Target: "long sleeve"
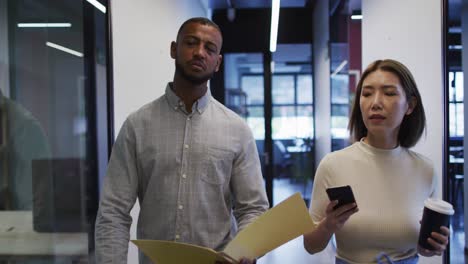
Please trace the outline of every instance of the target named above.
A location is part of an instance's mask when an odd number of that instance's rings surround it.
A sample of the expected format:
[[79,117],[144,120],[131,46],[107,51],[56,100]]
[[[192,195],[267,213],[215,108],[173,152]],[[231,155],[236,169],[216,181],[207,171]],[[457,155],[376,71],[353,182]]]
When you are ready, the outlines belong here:
[[234,161],[232,176],[231,188],[233,192],[234,204],[234,214],[237,220],[239,230],[241,230],[264,212],[268,210],[269,206],[266,194],[257,150],[255,141],[249,129],[244,132],[246,139],[241,149],[240,153]]
[[136,201],[138,186],[138,177],[136,161],[135,140],[135,134],[132,129],[131,122],[127,119],[114,145],[102,191],[95,229],[96,259],[96,263],[127,263],[127,254],[129,238],[129,229],[131,225],[132,219],[130,215],[130,211]]
[[326,188],[329,187],[329,179],[332,177],[328,167],[329,161],[329,157],[325,156],[320,163],[318,167],[315,175],[312,193],[311,198],[312,196],[309,212],[314,222],[319,223],[325,216],[326,208],[330,202],[328,197],[326,193]]

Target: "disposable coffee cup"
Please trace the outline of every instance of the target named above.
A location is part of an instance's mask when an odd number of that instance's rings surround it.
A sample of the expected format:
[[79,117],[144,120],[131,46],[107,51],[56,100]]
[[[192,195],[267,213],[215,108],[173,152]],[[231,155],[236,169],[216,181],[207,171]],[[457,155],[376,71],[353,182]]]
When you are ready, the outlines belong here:
[[425,203],[419,236],[419,245],[425,249],[434,250],[434,248],[427,241],[432,232],[442,233],[440,227],[444,226],[448,227],[449,225],[450,216],[454,214],[453,206],[449,203],[439,199],[427,198]]

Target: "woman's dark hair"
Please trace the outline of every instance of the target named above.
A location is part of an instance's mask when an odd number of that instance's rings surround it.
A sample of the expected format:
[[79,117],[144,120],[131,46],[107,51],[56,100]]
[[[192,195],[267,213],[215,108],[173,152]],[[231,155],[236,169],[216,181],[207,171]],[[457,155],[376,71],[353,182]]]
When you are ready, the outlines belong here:
[[400,62],[389,59],[384,60],[378,60],[370,64],[364,72],[357,86],[355,99],[353,105],[348,128],[354,141],[358,141],[367,135],[367,129],[363,121],[362,113],[360,107],[360,97],[364,80],[369,74],[379,70],[393,73],[398,77],[401,85],[405,93],[409,104],[414,97],[416,105],[411,114],[404,116],[398,135],[397,139],[400,146],[407,148],[414,146],[417,143],[426,127],[426,119],[421,97],[414,79],[408,68]]

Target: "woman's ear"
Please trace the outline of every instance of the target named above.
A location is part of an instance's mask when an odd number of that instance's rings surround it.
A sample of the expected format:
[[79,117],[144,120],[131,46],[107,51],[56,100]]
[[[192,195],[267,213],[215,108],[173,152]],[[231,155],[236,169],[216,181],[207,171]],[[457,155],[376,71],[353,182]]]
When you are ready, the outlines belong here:
[[416,97],[412,96],[408,103],[408,108],[406,112],[406,115],[410,115],[414,110],[417,105],[417,102]]

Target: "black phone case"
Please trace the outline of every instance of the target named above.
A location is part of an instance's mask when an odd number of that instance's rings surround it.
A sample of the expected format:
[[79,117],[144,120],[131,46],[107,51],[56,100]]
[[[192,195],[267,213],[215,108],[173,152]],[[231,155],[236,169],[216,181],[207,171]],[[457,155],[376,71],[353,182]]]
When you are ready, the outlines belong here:
[[334,206],[334,210],[335,209],[349,203],[355,203],[355,198],[351,188],[348,184],[345,186],[335,187],[331,188],[327,188],[326,191],[330,200],[330,201],[337,200],[338,200],[338,204]]

